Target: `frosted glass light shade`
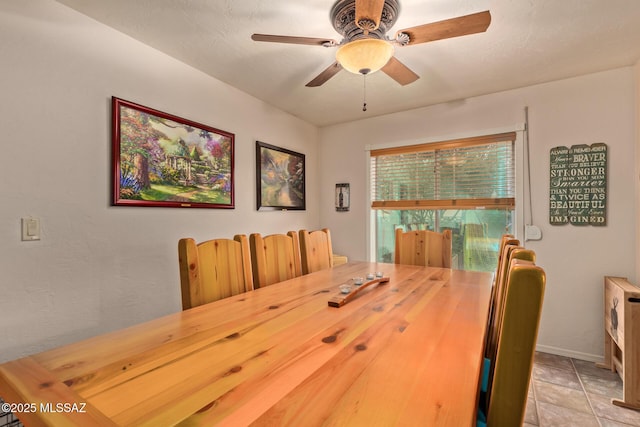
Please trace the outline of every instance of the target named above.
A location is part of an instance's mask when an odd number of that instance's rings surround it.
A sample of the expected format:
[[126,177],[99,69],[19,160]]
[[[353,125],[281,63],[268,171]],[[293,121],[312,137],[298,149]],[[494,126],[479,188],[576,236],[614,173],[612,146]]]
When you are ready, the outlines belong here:
[[380,70],[389,60],[393,55],[394,48],[388,41],[377,39],[359,39],[350,42],[340,47],[336,53],[336,58],[342,67],[348,71],[357,74],[368,74]]

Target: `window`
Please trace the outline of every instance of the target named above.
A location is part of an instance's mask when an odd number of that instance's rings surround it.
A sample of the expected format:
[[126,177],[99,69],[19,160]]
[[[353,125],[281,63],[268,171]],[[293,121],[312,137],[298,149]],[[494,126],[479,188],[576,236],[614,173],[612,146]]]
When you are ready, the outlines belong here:
[[453,268],[490,271],[495,269],[497,261],[498,242],[503,233],[512,233],[515,204],[515,132],[500,134],[415,145],[372,150],[370,171],[371,181],[371,207],[374,213],[376,260],[383,262],[393,262],[394,240],[394,230],[401,227],[405,230],[424,229],[439,231],[451,228],[453,236]]

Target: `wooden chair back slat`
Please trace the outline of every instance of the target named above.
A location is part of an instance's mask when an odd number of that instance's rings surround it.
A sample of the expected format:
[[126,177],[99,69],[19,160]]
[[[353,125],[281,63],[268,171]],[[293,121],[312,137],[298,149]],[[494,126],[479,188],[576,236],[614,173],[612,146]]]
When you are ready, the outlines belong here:
[[249,238],[254,282],[256,288],[263,287],[302,275],[301,257],[300,253],[299,236],[295,231],[290,231],[286,234],[275,234],[263,237],[258,233],[251,234]]
[[243,235],[236,235],[233,240],[229,239],[214,239],[197,244],[193,238],[184,238],[179,240],[178,247],[182,302],[182,306],[184,310],[254,289],[251,268],[251,257],[247,237]]
[[452,263],[452,236],[450,230],[445,230],[441,233],[425,230],[417,230],[405,232],[399,228],[395,230],[395,264],[404,264],[450,268]]
[[310,232],[304,229],[299,231],[302,271],[303,275],[329,268],[333,267],[333,254],[330,231],[326,228]]

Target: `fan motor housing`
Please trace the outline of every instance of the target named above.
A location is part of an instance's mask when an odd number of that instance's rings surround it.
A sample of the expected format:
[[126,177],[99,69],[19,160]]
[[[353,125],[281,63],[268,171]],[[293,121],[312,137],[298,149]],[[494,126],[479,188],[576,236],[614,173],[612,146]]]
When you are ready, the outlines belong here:
[[[358,26],[355,20],[355,0],[338,0],[333,6],[330,13],[330,17],[332,24],[336,31],[344,36],[343,44],[355,40],[365,38],[373,38],[377,39],[388,40],[386,33],[395,23],[398,17],[400,10],[400,6],[398,0],[386,0],[382,12],[378,29],[363,29]],[[372,27],[376,25],[371,21]]]

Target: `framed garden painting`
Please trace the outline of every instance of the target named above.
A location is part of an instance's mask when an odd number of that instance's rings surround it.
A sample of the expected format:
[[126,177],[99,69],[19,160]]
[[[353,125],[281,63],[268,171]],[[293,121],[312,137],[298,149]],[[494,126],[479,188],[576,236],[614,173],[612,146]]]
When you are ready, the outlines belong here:
[[305,200],[305,155],[296,152],[257,141],[256,146],[257,205],[257,210],[302,210],[306,209]]
[[113,96],[112,105],[113,195],[113,205],[169,207],[219,208],[234,208],[234,134],[120,99]]

